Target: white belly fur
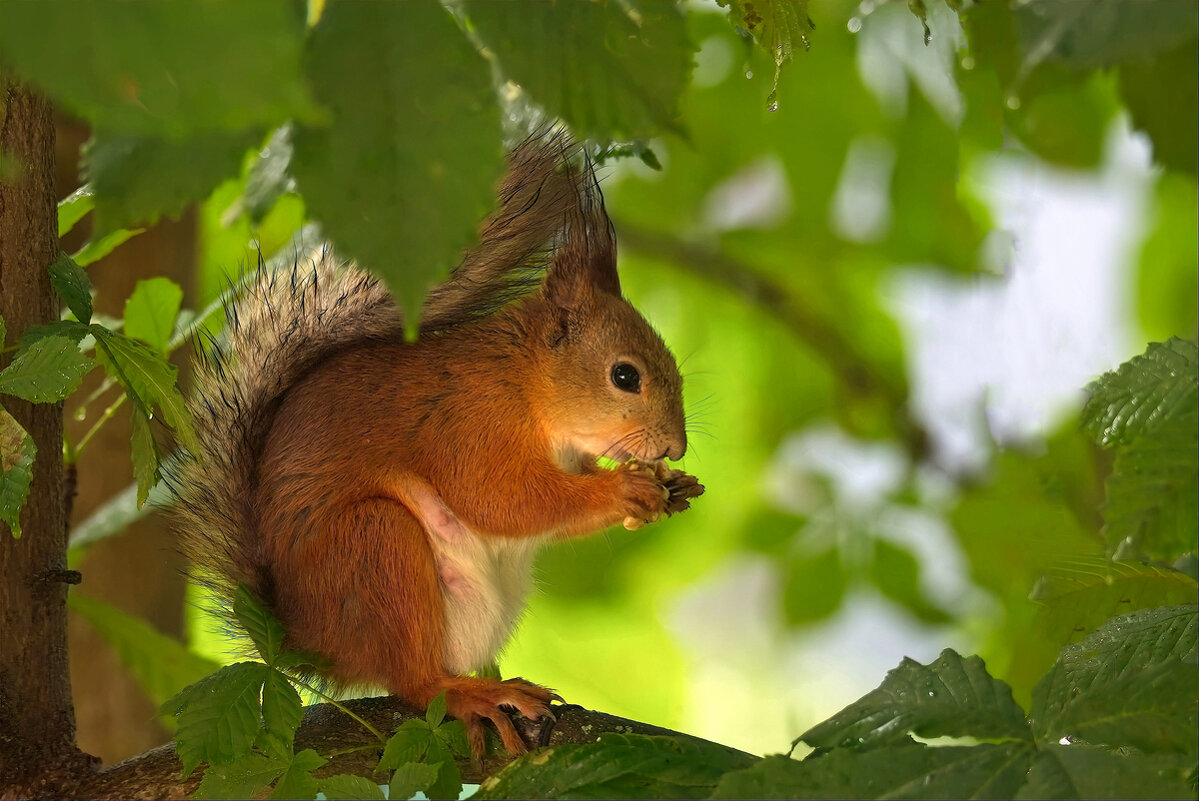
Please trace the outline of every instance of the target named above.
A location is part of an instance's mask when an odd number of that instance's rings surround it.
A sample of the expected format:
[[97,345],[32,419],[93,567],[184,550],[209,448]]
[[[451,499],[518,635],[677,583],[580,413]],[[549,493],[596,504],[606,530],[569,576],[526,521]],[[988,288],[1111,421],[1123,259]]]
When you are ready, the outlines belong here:
[[432,487],[419,478],[409,476],[399,483],[405,502],[424,527],[433,552],[442,588],[445,627],[444,666],[451,673],[462,675],[487,666],[507,643],[525,607],[525,601],[532,584],[532,565],[537,549],[547,536],[506,537],[478,535],[468,529],[446,505]]
[[543,537],[506,538],[481,536],[466,531],[465,535],[447,540],[437,536],[430,537],[442,583],[446,632],[444,659],[446,670],[461,675],[488,665],[508,642],[525,607],[525,602],[532,585],[532,564]]

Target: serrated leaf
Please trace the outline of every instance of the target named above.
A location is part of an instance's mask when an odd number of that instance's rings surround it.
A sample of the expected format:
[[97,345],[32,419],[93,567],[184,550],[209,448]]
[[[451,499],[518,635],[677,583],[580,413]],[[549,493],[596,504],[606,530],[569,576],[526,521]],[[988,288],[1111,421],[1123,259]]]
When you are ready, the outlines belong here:
[[1196,703],[1199,699],[1199,623],[1195,606],[1176,606],[1141,611],[1115,618],[1081,642],[1063,649],[1057,663],[1034,689],[1032,716],[1037,739],[1053,743],[1066,736],[1078,737],[1091,743],[1113,746],[1130,745],[1145,751],[1196,750]]
[[395,294],[411,326],[427,289],[459,261],[461,251],[473,241],[477,224],[492,207],[492,188],[502,169],[500,120],[488,64],[468,43],[445,9],[438,3],[335,3],[326,5],[307,52],[306,71],[317,98],[333,111],[333,122],[325,127],[296,127],[292,170],[308,209],[340,251],[383,279]]
[[156,352],[134,340],[93,325],[97,345],[96,354],[108,373],[124,387],[131,400],[149,417],[153,418],[153,409],[158,408],[167,424],[171,426],[181,444],[193,452],[198,449],[191,417],[177,385],[177,369]]
[[19,352],[10,364],[0,372],[0,394],[12,395],[34,403],[47,403],[62,400],[77,389],[85,375],[95,366],[95,362],[80,350],[76,342],[64,336],[49,336],[35,341]]
[[248,753],[229,764],[216,764],[208,766],[193,797],[200,799],[252,799],[258,792],[287,771],[289,761],[253,753]]
[[1185,603],[1195,598],[1198,591],[1195,579],[1176,570],[1132,562],[1110,562],[1106,559],[1081,557],[1056,566],[1039,581],[1030,597],[1043,607],[1038,616],[1038,627],[1044,637],[1059,647],[1080,640],[1112,617],[1140,609]]
[[269,797],[273,799],[314,799],[319,789],[318,780],[311,775],[312,771],[324,766],[329,761],[312,749],[306,749],[295,755],[288,768],[273,789]]
[[387,741],[376,770],[393,770],[404,764],[423,760],[434,737],[433,733],[425,721],[418,719],[410,719],[405,721]]
[[446,744],[437,737],[433,737],[430,741],[425,757],[425,763],[438,766],[438,771],[434,780],[429,786],[425,792],[430,799],[458,799],[461,794],[463,787],[459,768]]
[[871,746],[903,738],[912,733],[925,738],[966,736],[984,739],[1029,741],[1031,736],[1024,713],[1014,701],[1007,683],[989,676],[981,659],[975,655],[965,658],[946,648],[934,662],[926,666],[907,658],[896,668],[890,671],[880,686],[829,719],[808,730],[799,739],[814,747]]
[[260,694],[268,667],[258,662],[242,662],[227,666],[184,689],[163,704],[161,713],[175,716],[178,727],[175,744],[177,753],[183,765],[183,778],[187,777],[199,763],[228,764],[249,753],[260,728]]
[[446,694],[444,691],[431,700],[426,711],[426,721],[430,727],[435,728],[441,724],[445,717],[447,707],[446,700]]
[[713,798],[802,798],[813,799],[870,798],[1010,798],[1022,784],[1035,751],[1029,743],[984,744],[970,747],[930,747],[904,739],[866,750],[838,748],[827,753],[814,755],[801,762],[782,755],[767,757],[746,770],[727,773],[716,787]]
[[89,325],[73,320],[59,320],[49,323],[28,326],[21,334],[19,338],[19,347],[27,348],[40,339],[57,336],[66,337],[77,344],[91,333],[91,329]]
[[1192,799],[1196,796],[1187,775],[1195,767],[1192,759],[1170,755],[1148,755],[1133,753],[1122,753],[1082,744],[1048,744],[1041,747],[1028,774],[1028,782],[1014,798],[1021,799]]
[[472,0],[464,8],[479,37],[495,55],[503,75],[520,85],[550,116],[563,119],[579,136],[600,139],[644,139],[664,131],[680,132],[678,102],[690,76],[693,47],[688,39],[683,14],[675,5],[655,2],[637,4],[634,10],[619,2],[517,4]]
[[329,801],[340,801],[358,799],[372,801],[384,799],[382,788],[373,781],[360,776],[345,774],[338,774],[319,781],[320,790]]
[[27,500],[33,476],[32,469],[37,450],[33,438],[7,411],[0,407],[0,518],[9,528],[13,537],[19,539],[22,533],[20,522],[20,512]]
[[288,124],[280,127],[274,131],[264,147],[259,152],[248,170],[242,200],[244,209],[252,225],[258,225],[270,211],[279,197],[292,188],[293,182],[288,170],[293,152],[291,140],[292,125]]
[[729,8],[729,23],[735,28],[750,34],[758,44],[779,66],[790,61],[799,46],[806,50],[809,46],[808,36],[814,29],[808,13],[808,0],[778,0],[766,3],[743,0],[716,0],[719,6]]
[[149,0],[98,3],[91,0],[64,0],[53,3],[2,3],[0,9],[0,48],[9,67],[44,90],[55,102],[91,123],[94,129],[179,137],[198,131],[232,130],[273,127],[292,117],[313,118],[317,114],[298,72],[304,33],[304,16],[287,0],[258,0],[252,3],[162,3]]
[[717,744],[681,737],[605,734],[596,743],[564,745],[543,749],[518,759],[482,783],[475,797],[482,799],[529,798],[708,798],[724,773],[749,767],[759,758]]
[[161,481],[161,454],[151,429],[149,420],[137,406],[131,406],[131,457],[134,475],[137,483],[137,493],[136,504],[139,509],[143,507],[151,490]]
[[183,295],[182,288],[164,276],[139,281],[125,305],[124,314],[124,333],[128,336],[141,340],[160,352],[165,353],[174,330]]
[[77,189],[70,195],[57,204],[57,214],[58,236],[63,237],[73,229],[76,223],[94,207],[94,198],[91,188],[85,184]]
[[83,150],[83,173],[95,193],[94,238],[118,230],[155,222],[163,216],[175,217],[191,203],[205,197],[222,181],[237,174],[248,150],[261,141],[264,132],[256,129],[229,133],[217,132],[194,135],[184,139],[163,139],[148,137],[96,134]]
[[303,712],[303,706],[299,695],[291,683],[284,674],[277,670],[272,669],[267,672],[262,694],[262,709],[263,729],[258,739],[258,745],[267,754],[280,758],[288,757],[292,754],[296,730],[300,724]]
[[79,321],[86,324],[90,322],[93,309],[91,293],[93,288],[87,273],[66,254],[60,253],[57,259],[49,267],[51,283],[58,295]]
[[440,766],[421,763],[407,763],[396,769],[392,776],[389,786],[388,799],[411,799],[417,792],[426,790],[438,776]]
[[434,730],[434,735],[447,746],[454,755],[464,757],[470,757],[470,752],[464,724],[460,720],[453,719],[444,722]]
[[1180,410],[1117,451],[1112,470],[1105,483],[1107,499],[1104,509],[1104,533],[1111,552],[1118,558],[1146,556],[1171,561],[1183,553],[1195,551],[1199,543],[1199,410],[1193,405],[1188,409]]
[[1144,354],[1135,357],[1102,376],[1087,387],[1090,397],[1081,414],[1082,426],[1106,447],[1128,443],[1184,410],[1193,408],[1199,395],[1199,349],[1194,342],[1174,338],[1164,343],[1151,343]]
[[244,583],[239,583],[234,600],[233,611],[238,621],[250,636],[266,664],[273,664],[281,651],[285,635],[284,627],[264,605],[258,600]]
[[79,266],[86,266],[99,260],[129,239],[143,232],[145,229],[137,228],[135,229],[118,229],[98,237],[93,237],[79,250],[72,254],[72,258]]
[[186,686],[193,684],[219,669],[220,665],[190,651],[185,644],[175,638],[164,635],[142,618],[133,616],[99,600],[72,592],[68,597],[68,607],[88,622],[113,649],[122,663],[138,681],[140,685],[156,706],[160,706]]

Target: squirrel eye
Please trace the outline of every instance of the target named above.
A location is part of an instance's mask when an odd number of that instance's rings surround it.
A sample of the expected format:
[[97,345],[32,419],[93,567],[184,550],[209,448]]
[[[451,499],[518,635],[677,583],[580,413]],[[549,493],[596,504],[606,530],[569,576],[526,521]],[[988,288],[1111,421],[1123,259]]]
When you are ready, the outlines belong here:
[[618,388],[624,391],[632,393],[636,393],[640,391],[641,379],[639,372],[633,365],[625,362],[620,362],[613,366],[611,373],[611,381]]

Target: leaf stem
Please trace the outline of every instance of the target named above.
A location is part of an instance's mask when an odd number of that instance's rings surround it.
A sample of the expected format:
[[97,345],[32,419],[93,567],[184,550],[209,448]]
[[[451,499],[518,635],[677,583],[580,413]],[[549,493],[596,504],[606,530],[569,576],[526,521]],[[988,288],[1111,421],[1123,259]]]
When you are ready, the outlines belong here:
[[74,452],[76,460],[92,437],[97,433],[101,426],[111,418],[126,399],[128,396],[123,393],[116,398],[112,404],[108,406],[100,417],[74,447]]
[[381,742],[386,742],[386,738],[375,728],[369,723],[341,703],[300,679],[291,674],[285,674],[290,681],[310,692],[339,709],[359,723],[369,731]]

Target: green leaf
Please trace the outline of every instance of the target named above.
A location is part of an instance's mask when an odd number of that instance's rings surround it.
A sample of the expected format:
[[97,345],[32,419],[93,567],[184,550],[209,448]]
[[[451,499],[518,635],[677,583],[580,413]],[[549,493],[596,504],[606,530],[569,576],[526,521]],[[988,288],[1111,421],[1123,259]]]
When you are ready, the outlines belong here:
[[463,788],[460,771],[447,745],[440,738],[435,737],[430,740],[428,750],[425,757],[425,763],[439,766],[435,780],[431,783],[426,792],[430,799],[458,799],[461,794]]
[[444,722],[435,729],[434,733],[439,740],[447,746],[454,755],[464,757],[470,757],[470,752],[464,724],[460,720],[452,719]]
[[58,320],[49,323],[34,325],[28,327],[20,334],[19,343],[20,348],[28,348],[36,341],[50,337],[60,336],[69,339],[74,343],[78,343],[91,334],[91,327],[86,324],[72,320]]
[[273,664],[282,650],[285,633],[284,627],[264,605],[258,600],[244,583],[239,583],[234,601],[233,610],[238,621],[250,636],[266,664]]
[[430,702],[427,708],[426,715],[426,721],[431,728],[436,728],[441,724],[445,717],[447,707],[446,700],[446,693],[443,691]]
[[1014,798],[1024,799],[1193,799],[1195,794],[1189,775],[1194,768],[1193,760],[1173,755],[1147,755],[1136,753],[1124,753],[1082,744],[1049,744],[1041,747],[1028,774],[1028,782]]
[[1196,17],[1194,5],[1173,0],[1092,0],[1086,3],[1075,0],[1028,0],[1014,7],[1023,55],[1022,70],[1026,73],[1045,60],[1056,60],[1075,68],[1107,67],[1120,62],[1151,57],[1196,35]]
[[137,483],[137,493],[136,504],[139,509],[145,505],[150,492],[161,481],[161,454],[151,429],[149,418],[136,406],[131,406],[132,429],[131,438],[131,457],[134,475]]
[[77,189],[69,196],[58,203],[57,209],[58,237],[63,237],[73,229],[76,223],[94,207],[94,196],[90,186],[85,184]]
[[877,538],[874,542],[874,553],[870,568],[871,581],[885,597],[899,604],[924,623],[943,624],[953,619],[946,612],[930,603],[920,587],[920,563],[910,551],[883,540]]
[[1199,71],[1199,47],[1193,39],[1168,52],[1155,53],[1154,57],[1128,61],[1119,67],[1119,94],[1129,113],[1133,127],[1146,133],[1151,140],[1155,162],[1194,177],[1199,170],[1199,160],[1194,143],[1199,140],[1199,88],[1188,77]]
[[413,718],[405,721],[386,742],[383,753],[377,766],[377,770],[394,770],[404,764],[423,760],[434,738],[433,733],[425,721]]
[[1150,344],[1146,352],[1127,361],[1114,371],[1106,373],[1086,387],[1090,397],[1081,414],[1082,426],[1103,446],[1127,444],[1184,410],[1194,407],[1199,391],[1199,349],[1194,342],[1173,338],[1166,342]]
[[66,254],[61,253],[49,269],[51,283],[58,295],[79,321],[86,324],[90,322],[92,313],[92,300],[91,293],[93,288],[87,273]]
[[437,777],[440,769],[438,765],[433,765],[421,763],[407,763],[396,769],[389,784],[388,799],[411,799],[417,791],[426,791]]
[[238,173],[247,150],[262,141],[262,131],[255,129],[246,131],[204,133],[181,139],[167,139],[139,136],[96,134],[83,151],[83,171],[95,195],[95,224],[93,237],[141,224],[152,224],[163,216],[177,217],[191,202],[204,198],[223,180]]
[[63,336],[49,336],[35,341],[21,351],[5,369],[0,372],[0,394],[12,395],[34,403],[47,403],[62,400],[78,388],[84,376],[95,366],[95,362],[81,351],[75,341]]
[[88,121],[94,129],[144,135],[183,137],[195,132],[273,127],[292,117],[313,118],[317,113],[300,78],[299,63],[305,29],[303,15],[287,0],[261,0],[251,3],[121,1],[65,0],[53,3],[0,3],[0,48],[9,67],[46,91],[53,101]]
[[288,761],[253,753],[248,753],[227,764],[213,764],[206,769],[194,797],[200,799],[252,799],[258,792],[287,771]]
[[160,352],[165,353],[175,327],[175,321],[180,309],[183,293],[181,288],[167,277],[157,277],[139,281],[125,305],[124,316],[124,333],[128,336],[141,340]]
[[241,662],[227,666],[187,687],[163,704],[161,713],[177,717],[176,752],[183,765],[183,778],[187,777],[198,764],[205,761],[212,765],[229,763],[250,753],[260,727],[260,711],[259,696],[269,667],[257,662]]
[[770,3],[755,3],[744,0],[717,0],[717,5],[729,8],[729,21],[735,28],[750,34],[763,50],[780,65],[791,60],[799,44],[806,51],[809,47],[808,35],[813,32],[813,25],[808,13],[808,0],[786,0]]
[[21,538],[20,513],[27,499],[33,476],[32,469],[37,450],[33,438],[7,411],[0,407],[0,520],[7,524],[14,538]]
[[312,749],[306,749],[295,755],[288,768],[273,789],[269,797],[273,799],[314,799],[319,789],[318,780],[311,775],[312,771],[324,766],[329,761]]
[[1199,542],[1199,410],[1193,405],[1168,419],[1117,452],[1111,473],[1106,481],[1105,534],[1111,551],[1119,558],[1146,556],[1171,561],[1183,553],[1195,551]]
[[413,326],[425,292],[459,260],[462,250],[472,243],[476,226],[492,207],[492,189],[502,169],[500,121],[488,65],[467,41],[444,8],[438,3],[329,3],[312,35],[306,61],[307,75],[317,97],[335,113],[329,127],[296,127],[292,168],[311,216],[318,219],[343,256],[353,258],[387,282]]
[[139,228],[135,229],[120,229],[112,231],[97,238],[93,237],[79,250],[72,254],[72,258],[79,266],[86,266],[101,259],[121,244],[144,231],[144,229]]
[[91,326],[97,342],[96,354],[108,373],[124,387],[131,400],[149,417],[153,419],[153,409],[157,408],[182,445],[195,453],[198,447],[191,418],[177,384],[177,369],[158,354],[139,342],[97,326]]
[[[848,576],[842,563],[839,549],[834,542],[814,554],[801,553],[788,558],[785,566],[783,592],[783,607],[787,623],[796,626],[826,619],[839,609],[848,585]],[[793,519],[790,527],[794,531]]]
[[113,649],[122,663],[133,675],[156,706],[160,706],[185,687],[199,681],[219,669],[219,665],[190,651],[184,643],[161,633],[142,618],[133,616],[99,600],[73,592],[68,595],[68,604],[71,610],[86,620]]
[[293,152],[291,140],[292,125],[284,125],[274,131],[265,145],[258,153],[248,171],[242,199],[244,210],[253,225],[258,225],[270,211],[279,197],[292,188],[293,181],[288,171]]
[[262,707],[263,729],[258,738],[258,745],[267,754],[280,758],[288,757],[292,754],[296,730],[300,724],[303,712],[302,702],[299,695],[285,674],[275,669],[267,671],[262,694]]
[[826,753],[812,755],[802,762],[781,755],[768,757],[746,770],[731,772],[722,777],[712,797],[729,799],[774,798],[840,799],[845,798],[1010,798],[1022,784],[1034,753],[1030,744],[1012,743],[992,745],[929,747],[905,738],[876,748],[865,750],[838,748]]
[[1031,736],[1024,713],[1014,701],[1007,684],[990,676],[980,658],[973,656],[964,659],[951,649],[945,649],[936,661],[926,666],[907,658],[896,668],[890,671],[880,686],[832,717],[804,733],[799,739],[814,747],[871,746],[904,738],[909,732],[927,738],[946,736],[985,739],[1029,741]]
[[601,139],[644,139],[663,131],[680,132],[678,104],[691,72],[693,46],[689,43],[682,11],[671,3],[638,3],[634,10],[619,2],[514,4],[469,0],[464,7],[474,29],[496,58],[505,77],[519,84],[550,116],[561,118],[580,136]]
[[1034,689],[1032,717],[1038,740],[1055,743],[1063,737],[1077,737],[1093,744],[1116,746],[1130,745],[1145,751],[1196,751],[1196,703],[1199,699],[1199,653],[1197,609],[1192,605],[1143,610],[1113,619],[1083,641],[1063,649],[1057,663]]
[[730,771],[746,768],[757,761],[756,757],[712,743],[684,738],[602,733],[596,743],[545,748],[516,760],[483,782],[475,797],[481,799],[528,798],[709,798],[722,775]]
[[329,801],[339,801],[351,799],[363,799],[371,801],[385,799],[381,787],[373,781],[360,776],[345,774],[338,774],[319,781],[320,790]]
[[1112,617],[1140,609],[1185,603],[1196,598],[1197,588],[1195,579],[1176,570],[1132,562],[1110,562],[1100,557],[1079,557],[1054,567],[1037,583],[1030,597],[1043,607],[1037,619],[1042,636],[1059,647],[1080,640]]

